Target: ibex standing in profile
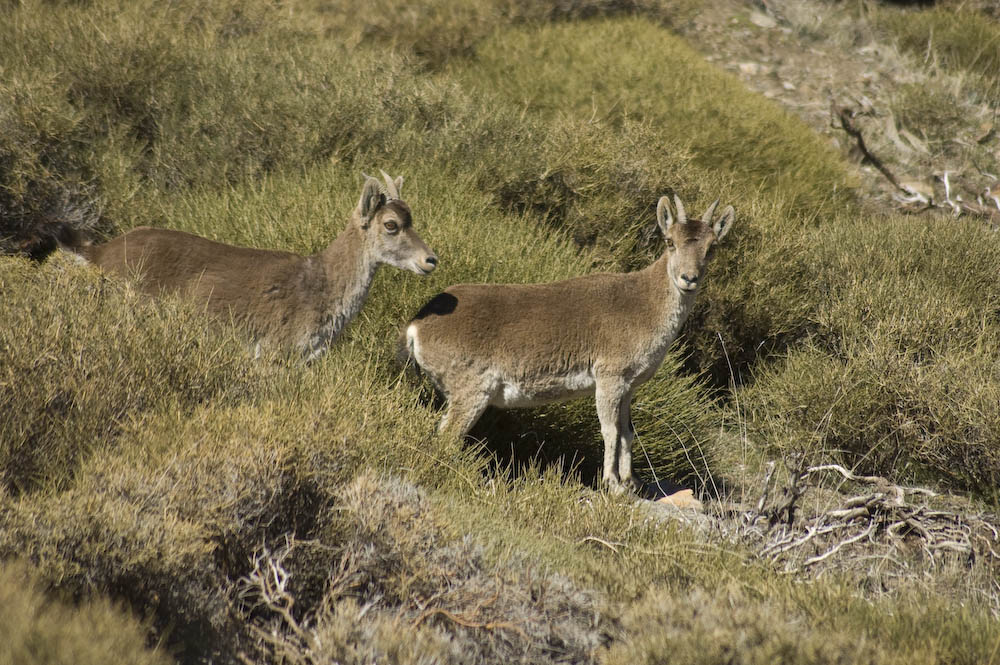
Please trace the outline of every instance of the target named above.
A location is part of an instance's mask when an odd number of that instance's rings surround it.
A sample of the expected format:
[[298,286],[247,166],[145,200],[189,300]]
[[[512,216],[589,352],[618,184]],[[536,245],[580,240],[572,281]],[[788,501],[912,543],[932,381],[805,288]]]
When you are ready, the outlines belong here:
[[438,260],[413,229],[410,208],[400,198],[403,177],[394,180],[383,171],[384,184],[366,175],[361,197],[346,227],[325,250],[308,257],[285,251],[239,247],[220,243],[181,231],[141,227],[101,245],[78,247],[74,251],[105,270],[138,276],[142,289],[150,293],[183,292],[204,301],[210,312],[230,315],[248,325],[259,343],[295,347],[310,361],[323,353],[362,308],[378,266],[384,263],[421,274],[428,274],[437,267]]
[[712,217],[718,202],[713,203],[700,220],[688,219],[680,199],[675,196],[677,215],[676,224],[665,196],[658,201],[657,220],[668,246],[664,254],[650,266],[638,272],[594,274],[552,283],[520,285],[466,284],[452,286],[426,303],[406,328],[400,340],[403,354],[416,363],[445,395],[448,409],[440,427],[464,436],[490,404],[501,408],[532,406],[594,394],[604,442],[603,482],[615,492],[634,487],[631,452],[634,435],[629,406],[635,389],[654,375],[691,309],[713,249],[730,229],[735,213],[730,205],[713,224]]

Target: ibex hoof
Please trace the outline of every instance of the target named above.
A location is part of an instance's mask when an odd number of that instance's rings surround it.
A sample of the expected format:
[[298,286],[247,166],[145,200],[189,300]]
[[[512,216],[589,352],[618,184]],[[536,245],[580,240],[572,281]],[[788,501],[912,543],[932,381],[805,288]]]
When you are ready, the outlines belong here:
[[620,495],[628,493],[637,494],[641,488],[641,484],[633,478],[622,480],[617,478],[611,479],[605,478],[602,483],[612,495]]

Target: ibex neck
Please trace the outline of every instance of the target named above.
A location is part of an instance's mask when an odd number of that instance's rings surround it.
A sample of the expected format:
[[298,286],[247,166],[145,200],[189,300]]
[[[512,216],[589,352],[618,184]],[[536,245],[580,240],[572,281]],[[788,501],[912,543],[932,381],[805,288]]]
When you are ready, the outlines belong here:
[[669,254],[665,253],[645,271],[652,298],[652,304],[651,311],[656,312],[657,320],[656,324],[661,333],[668,339],[668,343],[676,337],[687,318],[696,299],[697,291],[691,293],[681,292],[674,283],[669,273]]
[[346,227],[327,248],[315,256],[325,276],[326,289],[326,304],[322,313],[319,331],[310,338],[308,351],[313,358],[337,338],[343,329],[360,311],[366,299],[378,265],[367,249],[363,232],[350,222]]

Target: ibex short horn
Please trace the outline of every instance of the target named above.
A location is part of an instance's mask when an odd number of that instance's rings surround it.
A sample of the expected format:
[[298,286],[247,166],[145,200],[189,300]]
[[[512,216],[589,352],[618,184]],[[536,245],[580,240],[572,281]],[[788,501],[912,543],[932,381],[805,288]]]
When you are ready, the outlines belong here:
[[[366,175],[361,195],[346,227],[325,250],[307,257],[284,251],[247,248],[223,244],[181,231],[140,227],[103,245],[76,248],[77,253],[107,271],[137,274],[143,289],[153,294],[182,291],[206,302],[210,311],[233,316],[246,324],[261,343],[296,347],[310,360],[323,353],[362,308],[378,266],[387,264],[421,274],[431,273],[439,261],[413,229],[410,207],[399,198],[402,178],[394,180],[384,173],[386,185]],[[392,187],[388,195],[382,193],[385,186]]]
[[386,184],[386,192],[390,200],[391,199],[400,199],[400,193],[399,193],[403,183],[403,179],[401,175],[394,181],[384,170],[380,170]]
[[674,223],[668,198],[661,198],[657,208],[657,219],[668,247],[659,260],[639,272],[595,274],[548,284],[520,285],[465,284],[452,286],[428,302],[409,323],[400,341],[404,351],[432,380],[447,398],[447,412],[440,426],[463,435],[473,426],[487,406],[526,407],[593,394],[604,440],[603,482],[617,491],[633,486],[631,450],[633,435],[629,405],[634,389],[653,376],[693,305],[712,249],[727,233],[735,216],[733,208],[728,206],[714,225],[707,220],[688,220],[680,199],[675,197],[678,223]]

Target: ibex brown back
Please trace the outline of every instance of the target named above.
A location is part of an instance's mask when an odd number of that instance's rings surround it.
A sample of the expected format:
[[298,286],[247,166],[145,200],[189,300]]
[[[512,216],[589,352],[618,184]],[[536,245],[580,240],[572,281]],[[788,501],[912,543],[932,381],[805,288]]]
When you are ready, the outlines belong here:
[[378,266],[384,263],[425,275],[434,270],[439,260],[413,229],[410,209],[400,197],[403,177],[394,180],[383,171],[384,184],[366,175],[361,197],[346,227],[325,250],[308,257],[285,251],[239,247],[212,241],[193,234],[172,230],[140,227],[105,244],[78,248],[74,251],[105,270],[137,276],[143,289],[149,293],[184,292],[204,301],[210,312],[230,315],[246,324],[260,344],[295,347],[309,360],[321,355],[362,308]]
[[639,272],[595,274],[553,283],[521,285],[467,284],[452,286],[428,302],[409,324],[401,338],[402,351],[426,373],[446,397],[449,406],[440,427],[464,435],[473,426],[487,406],[525,407],[594,394],[604,442],[603,481],[615,491],[633,487],[631,449],[634,436],[630,414],[630,400],[635,389],[654,375],[692,307],[713,248],[729,230],[735,214],[730,205],[713,225],[712,218],[718,200],[708,208],[701,220],[688,220],[680,199],[675,197],[678,219],[675,224],[666,196],[658,201],[657,219],[668,248],[654,264]]

